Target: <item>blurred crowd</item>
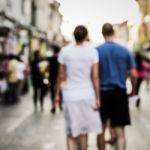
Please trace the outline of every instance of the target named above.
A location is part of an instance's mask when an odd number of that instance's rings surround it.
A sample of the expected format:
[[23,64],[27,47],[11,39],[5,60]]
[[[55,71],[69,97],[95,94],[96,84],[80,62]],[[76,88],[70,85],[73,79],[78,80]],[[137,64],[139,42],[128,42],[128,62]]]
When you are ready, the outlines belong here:
[[[28,62],[23,61],[22,57],[19,55],[12,54],[6,55],[1,54],[0,57],[0,102],[6,104],[13,104],[17,103],[21,99],[21,95],[26,94],[29,90],[30,85],[32,85],[33,89],[33,101],[35,108],[35,110],[37,110],[37,106],[38,98],[40,101],[41,111],[43,111],[43,107],[44,99],[47,93],[50,92],[50,98],[52,102],[52,107],[50,112],[55,113],[54,100],[54,90],[56,82],[58,70],[58,66],[57,57],[60,50],[60,47],[55,44],[51,46],[52,54],[47,56],[43,57],[38,49],[33,52],[33,58]],[[61,105],[59,109],[62,109]]]
[[[51,97],[50,97],[52,104],[51,112],[55,114],[54,100],[54,96],[57,77],[58,71],[58,65],[57,58],[60,51],[60,47],[57,45],[52,45],[51,47],[53,56],[44,56],[44,57],[40,55],[40,50],[35,50],[34,54],[33,55],[33,59],[28,63],[24,61],[21,57],[22,56],[12,54],[6,55],[1,54],[0,57],[0,101],[3,103],[8,104],[12,104],[18,102],[20,99],[22,94],[26,94],[29,91],[30,83],[32,83],[33,89],[33,100],[35,108],[36,111],[37,107],[37,102],[40,98],[41,110],[43,110],[43,104],[45,95],[46,96],[47,92],[50,92]],[[139,92],[142,81],[146,80],[147,86],[147,90],[149,90],[150,74],[150,65],[149,50],[147,47],[147,50],[139,50],[134,52],[135,60],[136,60],[138,77],[135,91],[136,95],[139,95]],[[139,107],[140,105],[140,98],[139,96],[136,102],[136,106]],[[60,105],[60,109],[62,109],[61,107]]]
[[0,55],[0,86],[1,102],[8,104],[17,103],[15,102],[19,101],[21,94],[26,93],[27,91],[27,86],[26,86],[28,74],[28,66],[20,57],[16,55],[11,54],[9,55]]

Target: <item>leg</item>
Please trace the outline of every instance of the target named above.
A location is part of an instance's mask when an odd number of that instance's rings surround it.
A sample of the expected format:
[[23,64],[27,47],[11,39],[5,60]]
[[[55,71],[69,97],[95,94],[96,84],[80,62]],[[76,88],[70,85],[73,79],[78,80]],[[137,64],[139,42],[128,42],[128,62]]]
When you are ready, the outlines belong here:
[[[143,80],[143,78],[139,78],[137,81],[136,90],[136,95],[140,94],[139,93],[140,87]],[[136,103],[136,107],[139,108],[140,104],[140,100],[141,101],[139,97]]]
[[33,86],[33,98],[34,108],[36,112],[37,110],[37,105],[38,91],[38,87],[37,86]]
[[53,113],[54,114],[56,110],[55,109],[54,103],[55,89],[55,84],[53,83],[51,83],[50,91],[51,99],[51,106],[52,104],[51,113]]
[[68,134],[67,137],[67,150],[79,150],[77,144],[77,139],[72,137],[72,135]]
[[86,134],[82,135],[80,135],[79,138],[79,150],[87,150],[88,145],[87,147],[88,135]]
[[117,141],[116,146],[116,150],[125,150],[126,148],[126,143],[125,134],[124,127],[117,127],[115,128],[114,128],[116,135]]
[[21,80],[19,80],[17,84],[18,88],[17,89],[17,99],[20,100],[22,89],[23,85],[23,81]]
[[60,92],[60,100],[59,107],[62,112],[63,109],[62,105],[63,101],[62,96],[62,92]]
[[18,82],[14,83],[13,87],[13,91],[15,102],[18,102],[18,83],[16,83]]
[[106,124],[103,124],[103,133],[98,135],[97,138],[97,144],[98,150],[105,150],[105,135],[104,137],[105,134]]
[[46,85],[41,85],[40,90],[40,101],[41,111],[45,110],[44,109],[43,107],[44,103],[44,98],[46,94],[47,90],[47,89]]
[[107,125],[110,135],[110,139],[105,142],[108,143],[112,145],[114,145],[116,141],[116,136],[114,130],[111,126],[110,120],[109,122],[108,120]]

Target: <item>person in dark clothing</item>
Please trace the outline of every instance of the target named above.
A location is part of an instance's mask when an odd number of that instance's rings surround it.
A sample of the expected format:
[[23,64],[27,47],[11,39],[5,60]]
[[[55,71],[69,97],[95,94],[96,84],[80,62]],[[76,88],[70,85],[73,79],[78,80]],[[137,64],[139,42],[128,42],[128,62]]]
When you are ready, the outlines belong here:
[[[59,64],[57,60],[59,52],[60,52],[60,47],[56,45],[54,45],[52,46],[53,52],[53,56],[52,56],[48,58],[49,66],[49,71],[50,77],[49,75],[50,90],[50,96],[52,97],[50,97],[52,105],[51,112],[52,113],[54,114],[56,110],[55,107],[54,101],[55,93],[55,88],[57,80],[58,72],[58,68]],[[60,110],[62,110],[61,103],[60,105]]]
[[[34,59],[31,63],[31,78],[33,86],[33,99],[35,111],[37,111],[37,102],[39,97],[40,99],[41,112],[42,110],[43,112],[43,106],[44,98],[46,94],[47,90],[47,86],[44,84],[43,80],[43,76],[40,71],[39,64],[41,61],[40,55],[39,51],[35,51],[34,55]],[[40,97],[39,95],[40,93]]]
[[[141,51],[137,51],[135,54],[135,58],[137,66],[136,68],[137,70],[138,76],[135,90],[135,94],[138,95],[139,95],[140,88],[143,80],[144,80],[146,72],[146,67],[144,62],[146,62],[146,58],[143,56]],[[136,102],[136,107],[139,108],[140,107],[140,103],[141,101],[140,96]]]

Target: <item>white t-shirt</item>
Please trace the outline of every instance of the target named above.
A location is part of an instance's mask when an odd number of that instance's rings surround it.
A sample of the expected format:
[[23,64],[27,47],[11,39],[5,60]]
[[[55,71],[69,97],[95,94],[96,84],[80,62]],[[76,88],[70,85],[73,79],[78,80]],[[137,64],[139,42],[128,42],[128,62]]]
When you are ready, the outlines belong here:
[[5,79],[1,79],[3,80],[0,80],[0,92],[2,93],[6,92],[7,88],[7,83]]
[[18,62],[17,67],[17,79],[19,80],[23,80],[24,78],[24,72],[26,69],[26,65],[22,62]]
[[70,44],[62,49],[59,55],[58,59],[59,63],[64,64],[66,67],[66,80],[63,87],[63,100],[66,101],[88,100],[95,100],[95,93],[92,82],[91,77],[92,64],[98,63],[99,60],[97,51],[88,43],[84,43],[82,46],[77,46],[73,44]]

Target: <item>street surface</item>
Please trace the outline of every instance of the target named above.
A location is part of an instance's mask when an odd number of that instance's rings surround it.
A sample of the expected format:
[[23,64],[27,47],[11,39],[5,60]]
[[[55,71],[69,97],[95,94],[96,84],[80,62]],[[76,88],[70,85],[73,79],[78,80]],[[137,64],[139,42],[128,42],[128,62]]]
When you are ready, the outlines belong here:
[[[25,96],[23,96],[21,101],[17,105],[8,106],[0,105],[0,150],[66,150],[65,134],[64,129],[64,125],[63,114],[58,110],[55,115],[50,114],[50,104],[49,95],[45,100],[44,111],[42,114],[39,109],[37,113],[34,112],[32,101],[32,96],[31,92]],[[134,103],[131,103],[130,106],[132,121],[132,126],[126,127],[127,146],[127,150],[150,150],[150,91],[147,91],[145,83],[143,83],[141,88],[141,92],[140,94],[142,98],[141,108],[139,110],[135,108]],[[95,140],[96,135],[90,135],[89,142],[89,150],[96,150],[96,138]],[[107,145],[107,150],[115,149]]]

